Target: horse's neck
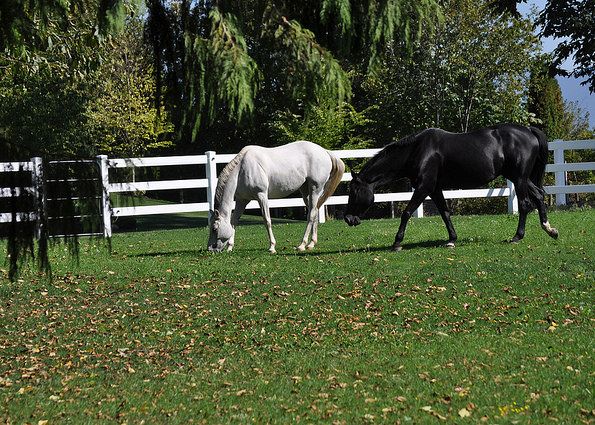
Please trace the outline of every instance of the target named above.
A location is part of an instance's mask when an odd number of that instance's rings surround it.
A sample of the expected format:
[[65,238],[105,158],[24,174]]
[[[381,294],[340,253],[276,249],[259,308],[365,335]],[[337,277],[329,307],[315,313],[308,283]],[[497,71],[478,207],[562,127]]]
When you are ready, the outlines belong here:
[[232,210],[234,206],[234,200],[238,182],[239,166],[237,166],[228,176],[223,188],[220,199],[216,200],[215,204],[215,208],[218,209],[220,214],[225,217],[230,218]]
[[407,168],[406,164],[412,148],[410,145],[399,146],[394,147],[392,152],[377,158],[367,164],[366,168],[361,173],[361,178],[375,187],[386,184],[399,178],[405,177]]

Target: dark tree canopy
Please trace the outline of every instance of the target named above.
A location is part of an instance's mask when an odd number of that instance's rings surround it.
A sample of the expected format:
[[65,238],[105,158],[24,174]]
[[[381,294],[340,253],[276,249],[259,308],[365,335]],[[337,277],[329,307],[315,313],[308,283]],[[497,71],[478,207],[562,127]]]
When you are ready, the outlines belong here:
[[[559,75],[573,77],[584,80],[581,84],[588,86],[591,93],[595,93],[595,0],[548,0],[545,7],[540,13],[537,24],[541,28],[540,37],[553,37],[560,40],[559,44],[555,50],[552,64],[551,72]],[[503,0],[493,2],[493,7],[500,11],[517,14],[517,5],[527,0]],[[570,71],[563,69],[562,65],[569,58],[574,59],[574,68]]]

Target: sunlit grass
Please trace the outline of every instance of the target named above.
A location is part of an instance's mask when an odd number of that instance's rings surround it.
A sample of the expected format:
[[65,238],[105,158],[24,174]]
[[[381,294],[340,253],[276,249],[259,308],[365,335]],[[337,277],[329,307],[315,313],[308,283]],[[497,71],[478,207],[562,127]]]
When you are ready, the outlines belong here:
[[64,422],[173,423],[317,422],[322,423],[426,423],[443,420],[462,423],[577,423],[593,421],[593,269],[595,214],[593,210],[552,213],[549,221],[560,230],[560,240],[551,240],[540,228],[535,214],[529,216],[526,239],[516,246],[501,242],[514,234],[517,219],[513,216],[454,217],[460,241],[452,251],[441,246],[447,234],[439,217],[412,220],[401,253],[388,252],[398,223],[393,220],[367,221],[355,229],[335,220],[321,225],[319,244],[314,252],[302,254],[293,250],[303,235],[304,223],[275,223],[278,255],[269,255],[265,227],[252,221],[238,229],[235,252],[213,255],[206,252],[207,229],[203,228],[119,234],[113,238],[111,254],[97,241],[83,244],[78,266],[60,246],[52,250],[54,279],[51,283],[28,271],[19,282],[2,281],[0,315],[0,420],[12,423]]

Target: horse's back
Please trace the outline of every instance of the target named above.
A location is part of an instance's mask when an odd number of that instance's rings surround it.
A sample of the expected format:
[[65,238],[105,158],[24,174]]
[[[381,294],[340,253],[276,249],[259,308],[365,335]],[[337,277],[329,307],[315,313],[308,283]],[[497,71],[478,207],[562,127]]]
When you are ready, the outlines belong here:
[[430,158],[434,155],[440,158],[440,179],[443,185],[450,187],[465,188],[487,183],[500,175],[507,177],[518,170],[523,172],[523,168],[527,168],[529,172],[539,151],[539,139],[529,127],[511,124],[504,124],[480,129],[466,133],[453,133],[438,129],[430,129],[420,133],[420,157]]
[[268,148],[255,145],[251,145],[244,148],[244,156],[240,173],[243,179],[243,186],[250,192],[266,189],[271,198],[284,197],[299,189],[308,181],[323,184],[328,179],[332,166],[329,152],[320,146],[306,141],[297,141],[277,147]]

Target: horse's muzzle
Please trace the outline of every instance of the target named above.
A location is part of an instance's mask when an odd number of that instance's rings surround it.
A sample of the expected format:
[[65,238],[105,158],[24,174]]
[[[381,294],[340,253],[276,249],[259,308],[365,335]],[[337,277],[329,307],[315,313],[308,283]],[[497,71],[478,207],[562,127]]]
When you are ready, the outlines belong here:
[[214,244],[208,246],[208,251],[211,252],[219,253],[223,251],[224,247],[224,245],[222,244]]
[[346,215],[344,218],[345,222],[350,226],[356,226],[360,224],[361,222],[360,218],[357,216],[350,215]]

